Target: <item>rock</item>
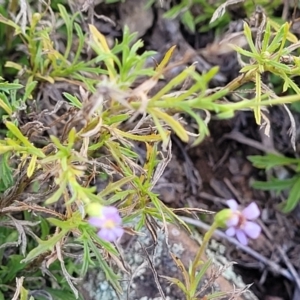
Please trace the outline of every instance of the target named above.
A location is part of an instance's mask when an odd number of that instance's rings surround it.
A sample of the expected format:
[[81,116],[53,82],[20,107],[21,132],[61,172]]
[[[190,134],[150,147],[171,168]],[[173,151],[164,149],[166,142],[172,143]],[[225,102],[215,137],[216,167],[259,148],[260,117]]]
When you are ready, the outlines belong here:
[[[170,300],[182,300],[186,298],[180,289],[175,285],[170,285],[168,281],[160,276],[161,275],[177,278],[182,280],[182,273],[173,261],[170,252],[180,259],[186,268],[194,257],[199,247],[198,243],[181,229],[173,225],[168,224],[167,229],[168,234],[161,230],[157,230],[157,245],[155,245],[149,232],[145,229],[141,230],[144,234],[137,237],[128,238],[124,237],[124,242],[121,248],[123,252],[123,257],[125,261],[129,266],[132,278],[127,274],[121,274],[122,278],[121,284],[124,292],[119,299],[141,300],[158,300],[163,299],[160,295],[156,281],[158,281],[166,298]],[[232,266],[224,268],[225,265],[231,265],[224,256],[225,247],[213,240],[208,250],[207,248],[207,256],[213,258],[214,264],[206,273],[205,277],[200,284],[199,289],[205,288],[205,292],[200,294],[202,296],[218,291],[227,292],[228,296],[217,299],[258,300],[249,290],[241,295],[231,299],[234,290],[239,289],[246,289],[246,285],[242,282],[241,278],[234,273]],[[103,273],[98,270],[91,270],[81,287],[81,291],[84,295],[84,300],[99,300],[103,299],[110,300],[118,299],[112,288],[106,283]],[[223,268],[227,270],[210,284],[209,282],[212,275]],[[155,272],[155,277],[153,271],[149,265],[150,260]],[[127,299],[127,292],[129,296]]]
[[128,26],[130,33],[137,32],[137,39],[143,36],[150,27],[152,26],[154,18],[154,14],[152,8],[145,8],[148,0],[128,0],[125,2],[120,4],[119,8],[120,20],[122,27],[126,25]]

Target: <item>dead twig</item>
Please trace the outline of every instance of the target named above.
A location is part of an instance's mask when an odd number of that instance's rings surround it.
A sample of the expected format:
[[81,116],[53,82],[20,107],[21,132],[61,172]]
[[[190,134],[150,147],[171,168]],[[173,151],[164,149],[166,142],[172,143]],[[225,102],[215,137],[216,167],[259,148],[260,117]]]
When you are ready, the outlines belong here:
[[228,178],[224,178],[224,180],[223,180],[226,185],[233,194],[237,200],[241,203],[242,203],[241,198],[241,196],[239,192],[235,188],[232,184],[230,180]]
[[193,195],[196,195],[198,192],[202,187],[202,179],[199,172],[195,167],[193,162],[188,154],[186,149],[178,138],[174,137],[173,139],[180,150],[182,155],[183,155],[185,161],[183,165],[186,176],[186,178],[189,178],[189,181],[191,189]]
[[140,243],[139,243],[141,248],[143,251],[145,255],[145,257],[151,270],[153,274],[156,285],[163,300],[166,300],[166,298],[161,286],[159,282],[158,275],[153,264],[149,255],[145,247]]
[[[298,289],[300,290],[300,279],[298,274],[296,270],[290,261],[285,252],[281,246],[277,244],[276,247],[282,259],[290,272],[294,278],[294,280]],[[274,240],[273,236],[266,226],[261,222],[259,222],[261,227],[263,231],[266,235],[269,240],[272,241]]]
[[226,200],[222,198],[209,194],[205,192],[200,192],[199,195],[199,197],[204,199],[207,200],[211,201],[215,203],[219,203],[224,205],[228,205],[226,204]]
[[13,206],[9,206],[2,209],[0,209],[0,212],[7,214],[8,213],[24,211],[29,211],[38,212],[36,211],[43,213],[56,216],[57,217],[62,220],[66,219],[65,218],[65,216],[53,210],[46,208],[40,206],[35,204],[30,204],[32,205],[23,202],[23,203],[19,201],[14,201],[19,205]]
[[17,287],[14,295],[12,299],[12,300],[16,300],[18,299],[21,292],[21,290],[23,286],[24,277],[23,276],[20,278],[16,278],[16,285]]
[[266,147],[261,143],[254,140],[246,137],[241,133],[237,131],[233,131],[228,134],[223,135],[223,136],[221,140],[227,139],[231,139],[243,144],[244,144],[257,149],[266,153],[271,153],[277,155],[281,155],[281,153],[274,149],[271,149]]

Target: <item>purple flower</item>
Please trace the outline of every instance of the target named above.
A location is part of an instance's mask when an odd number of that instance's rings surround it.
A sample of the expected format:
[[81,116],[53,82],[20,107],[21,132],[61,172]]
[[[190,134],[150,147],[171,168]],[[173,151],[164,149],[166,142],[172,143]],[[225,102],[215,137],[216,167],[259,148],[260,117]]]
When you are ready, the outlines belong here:
[[258,208],[257,204],[253,202],[241,211],[238,210],[238,204],[235,200],[231,199],[231,200],[226,201],[228,206],[232,211],[232,215],[227,221],[227,228],[226,233],[228,236],[232,236],[236,235],[237,238],[242,245],[247,245],[248,241],[248,237],[255,239],[260,235],[261,231],[261,227],[256,223],[252,221],[258,218],[260,214],[259,208]]
[[122,220],[117,209],[118,208],[116,208],[112,206],[106,206],[101,209],[101,216],[97,217],[94,216],[89,218],[88,222],[93,226],[100,228],[100,229],[97,234],[102,239],[106,241],[112,242],[121,237],[124,231],[125,230],[121,227],[122,221]]

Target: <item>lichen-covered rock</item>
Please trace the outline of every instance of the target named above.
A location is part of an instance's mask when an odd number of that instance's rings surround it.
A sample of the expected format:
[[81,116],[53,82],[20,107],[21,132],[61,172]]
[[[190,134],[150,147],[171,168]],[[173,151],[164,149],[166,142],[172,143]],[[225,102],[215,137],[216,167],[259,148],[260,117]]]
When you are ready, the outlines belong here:
[[[186,267],[194,257],[199,247],[196,241],[185,233],[184,231],[173,225],[168,225],[166,229],[157,231],[157,240],[155,244],[150,233],[145,229],[142,231],[143,235],[128,238],[124,237],[121,248],[123,252],[124,259],[130,270],[130,274],[122,273],[122,280],[121,284],[124,292],[122,296],[117,296],[113,290],[105,280],[104,274],[98,270],[91,271],[86,278],[81,288],[86,300],[99,300],[103,299],[110,300],[118,299],[143,300],[156,300],[163,299],[159,291],[160,288],[164,294],[166,299],[173,300],[181,300],[185,299],[184,294],[174,285],[170,285],[166,279],[159,277],[161,275],[178,278],[182,281],[182,276],[181,272],[174,262],[170,253],[179,258]],[[225,251],[224,246],[214,241],[212,241],[206,255],[213,258],[214,264],[209,270],[199,286],[199,290],[207,286],[203,295],[218,291],[227,292],[229,295],[220,299],[258,300],[250,291],[246,291],[239,296],[237,294],[232,298],[234,290],[241,289],[246,289],[246,285],[242,281],[240,277],[235,274],[232,267],[224,256]],[[220,269],[224,270],[221,276],[213,280],[213,284],[210,283],[213,275],[218,273]],[[197,234],[196,240],[202,239]]]

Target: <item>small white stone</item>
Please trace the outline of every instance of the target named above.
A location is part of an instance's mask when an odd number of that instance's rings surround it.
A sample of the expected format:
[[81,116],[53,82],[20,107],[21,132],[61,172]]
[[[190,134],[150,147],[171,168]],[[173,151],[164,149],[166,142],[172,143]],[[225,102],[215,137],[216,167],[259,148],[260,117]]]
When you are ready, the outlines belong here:
[[180,235],[180,231],[178,229],[174,228],[172,228],[171,232],[173,236],[179,236]]

